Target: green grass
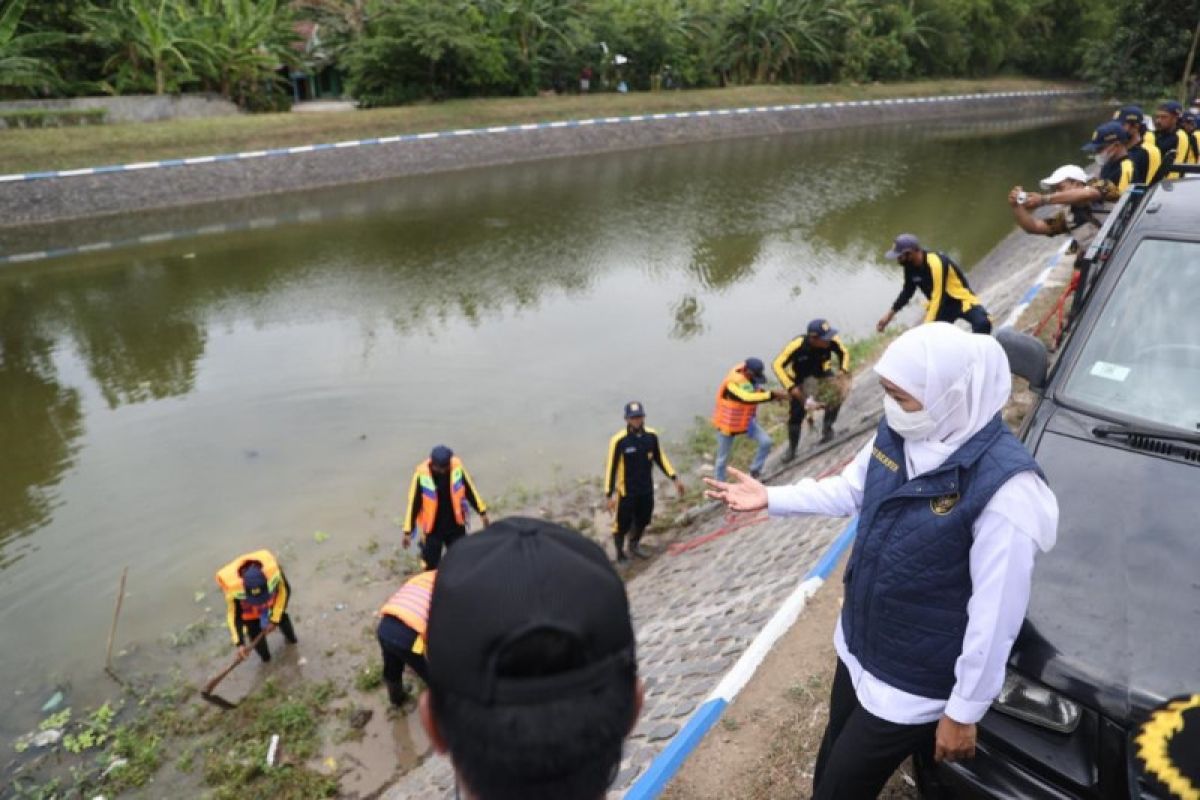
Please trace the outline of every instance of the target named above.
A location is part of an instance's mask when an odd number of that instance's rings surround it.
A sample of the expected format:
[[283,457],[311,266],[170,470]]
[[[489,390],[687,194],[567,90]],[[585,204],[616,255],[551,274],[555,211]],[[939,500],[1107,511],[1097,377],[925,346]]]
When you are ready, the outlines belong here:
[[1053,88],[1067,85],[1020,77],[982,80],[942,80],[888,84],[763,86],[624,94],[570,95],[550,97],[473,99],[337,113],[269,114],[107,125],[89,128],[86,132],[70,129],[0,130],[0,173],[85,167],[418,132],[587,117],[788,103]]

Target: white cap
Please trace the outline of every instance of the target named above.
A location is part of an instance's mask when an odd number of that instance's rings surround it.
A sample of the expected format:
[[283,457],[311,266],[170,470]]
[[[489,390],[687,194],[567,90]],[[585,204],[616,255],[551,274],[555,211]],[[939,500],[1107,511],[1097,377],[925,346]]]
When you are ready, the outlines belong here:
[[1041,186],[1045,189],[1049,189],[1057,185],[1065,180],[1075,180],[1084,183],[1088,182],[1088,175],[1081,167],[1074,165],[1062,165],[1049,176],[1040,180]]

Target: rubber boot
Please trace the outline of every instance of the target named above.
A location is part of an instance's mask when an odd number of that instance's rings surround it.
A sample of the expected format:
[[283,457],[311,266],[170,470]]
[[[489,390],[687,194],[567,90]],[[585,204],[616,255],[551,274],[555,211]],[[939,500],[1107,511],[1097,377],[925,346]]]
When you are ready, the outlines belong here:
[[624,550],[624,534],[613,534],[613,540],[617,563],[623,563],[628,560]]
[[821,445],[829,442],[834,438],[835,432],[833,425],[837,417],[841,407],[832,407],[826,409],[823,416],[822,433],[820,440]]
[[385,679],[385,683],[389,700],[392,706],[399,708],[408,700],[409,696],[402,682],[400,681],[392,681]]
[[793,423],[789,422],[787,427],[788,433],[788,448],[780,459],[785,463],[789,463],[795,458],[803,427],[803,422]]
[[642,536],[642,530],[637,530],[631,534],[630,541],[630,551],[632,555],[640,559],[647,559],[651,556],[641,548],[640,544]]

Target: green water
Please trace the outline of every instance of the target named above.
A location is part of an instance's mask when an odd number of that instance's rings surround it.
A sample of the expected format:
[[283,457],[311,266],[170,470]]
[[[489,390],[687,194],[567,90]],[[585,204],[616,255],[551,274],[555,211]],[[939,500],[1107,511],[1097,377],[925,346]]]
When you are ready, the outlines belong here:
[[[752,354],[768,359],[812,317],[827,317],[849,337],[866,336],[899,289],[899,269],[881,258],[894,234],[909,230],[971,267],[1012,227],[1004,195],[1014,181],[1030,186],[1060,163],[1076,161],[1088,120],[1048,123],[902,126],[709,143],[462,172],[255,202],[252,211],[267,218],[281,209],[313,220],[0,270],[0,641],[0,735],[28,730],[54,686],[66,686],[77,705],[104,697],[100,669],[119,570],[130,566],[121,642],[149,644],[196,618],[199,590],[213,603],[212,572],[236,553],[266,545],[312,563],[314,553],[352,553],[371,537],[392,543],[412,466],[437,442],[462,454],[484,496],[599,473],[624,402],[639,398],[668,442],[681,438],[695,416],[709,414],[716,383],[733,363]],[[119,225],[153,234],[157,217],[146,215]],[[197,225],[222,211],[193,212]],[[188,213],[172,215],[172,226],[187,226]],[[331,534],[324,546],[313,543],[317,529]],[[297,603],[323,602],[299,591]]]

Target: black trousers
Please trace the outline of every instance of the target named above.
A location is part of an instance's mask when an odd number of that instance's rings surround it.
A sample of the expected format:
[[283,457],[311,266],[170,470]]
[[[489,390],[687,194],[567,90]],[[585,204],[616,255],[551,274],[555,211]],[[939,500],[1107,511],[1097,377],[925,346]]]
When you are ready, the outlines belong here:
[[377,630],[377,636],[383,656],[383,676],[386,683],[393,684],[401,683],[405,666],[409,666],[424,682],[428,684],[428,669],[425,657],[412,651],[413,646],[418,636],[417,632],[399,620],[389,615],[383,615]]
[[906,758],[912,756],[921,762],[932,763],[936,722],[918,725],[903,725],[889,722],[872,715],[859,704],[848,670],[839,658],[830,697],[830,715],[815,765],[813,794],[814,800],[867,800],[877,797],[890,777]]
[[421,547],[421,556],[428,570],[436,569],[439,565],[443,550],[448,548],[466,535],[465,527],[455,526],[445,530],[439,529],[425,535]]
[[985,334],[990,334],[992,330],[992,321],[985,308],[980,305],[976,305],[962,315],[962,318],[966,320],[971,326],[974,333]]
[[[292,623],[288,614],[284,612],[277,626],[287,641],[294,644],[297,640]],[[262,629],[259,619],[243,620],[245,636],[244,642],[248,643],[258,636]],[[266,662],[272,660],[267,640],[265,636],[256,644],[255,649],[262,661]]]
[[618,502],[614,531],[614,544],[618,554],[623,552],[626,536],[628,533],[631,546],[639,544],[645,529],[650,524],[654,509],[654,497],[653,493],[641,495],[621,497]]

